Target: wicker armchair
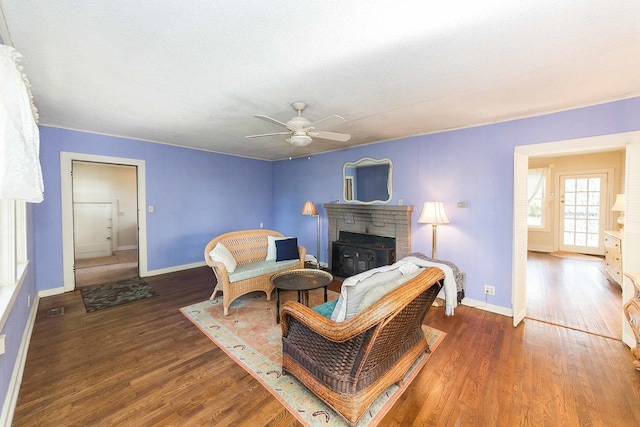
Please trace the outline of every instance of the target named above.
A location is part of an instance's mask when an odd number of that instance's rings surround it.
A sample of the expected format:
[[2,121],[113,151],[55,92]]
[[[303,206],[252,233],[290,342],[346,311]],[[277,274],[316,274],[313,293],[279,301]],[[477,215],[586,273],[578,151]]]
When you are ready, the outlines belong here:
[[440,269],[428,268],[414,278],[403,284],[366,309],[344,322],[335,322],[296,302],[287,301],[282,308],[283,354],[283,372],[293,375],[322,400],[335,410],[352,425],[356,424],[364,412],[379,395],[391,384],[402,381],[404,375],[422,353],[430,351],[421,327],[424,318],[442,286],[444,275]]

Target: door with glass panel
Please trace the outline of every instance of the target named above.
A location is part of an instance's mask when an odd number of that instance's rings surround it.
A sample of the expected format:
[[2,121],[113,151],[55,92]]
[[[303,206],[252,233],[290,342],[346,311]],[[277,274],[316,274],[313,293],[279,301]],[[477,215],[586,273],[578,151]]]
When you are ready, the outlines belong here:
[[606,222],[606,213],[604,206],[607,199],[607,174],[587,174],[583,175],[560,175],[560,186],[561,201],[560,210],[560,241],[559,250],[564,251],[597,255],[604,254],[603,238],[602,236],[603,226]]

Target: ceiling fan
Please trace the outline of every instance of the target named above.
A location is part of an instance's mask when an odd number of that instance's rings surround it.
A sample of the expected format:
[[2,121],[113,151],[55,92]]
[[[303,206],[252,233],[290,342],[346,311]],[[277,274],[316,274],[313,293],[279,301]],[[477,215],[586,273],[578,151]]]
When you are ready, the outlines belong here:
[[293,146],[304,146],[308,145],[312,142],[312,138],[316,138],[346,142],[351,138],[351,135],[320,130],[320,128],[326,128],[335,126],[345,122],[344,118],[337,115],[333,115],[317,121],[311,122],[306,118],[302,116],[302,112],[305,108],[306,104],[302,102],[294,102],[292,105],[298,114],[285,123],[264,115],[253,116],[286,128],[288,131],[245,136],[251,138],[278,135],[291,135],[285,140]]

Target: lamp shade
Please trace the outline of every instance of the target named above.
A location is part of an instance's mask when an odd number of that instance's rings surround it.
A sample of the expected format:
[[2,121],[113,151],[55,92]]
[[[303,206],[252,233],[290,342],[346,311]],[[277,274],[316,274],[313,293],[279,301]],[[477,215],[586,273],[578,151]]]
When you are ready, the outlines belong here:
[[418,220],[419,223],[434,224],[446,224],[450,223],[450,222],[445,212],[443,202],[425,202],[423,206],[422,212]]
[[617,211],[624,212],[626,207],[626,201],[625,194],[617,194],[615,202],[612,208],[611,207],[611,211]]
[[317,213],[314,203],[311,201],[306,201],[303,207],[301,214],[304,215],[314,216],[318,214]]

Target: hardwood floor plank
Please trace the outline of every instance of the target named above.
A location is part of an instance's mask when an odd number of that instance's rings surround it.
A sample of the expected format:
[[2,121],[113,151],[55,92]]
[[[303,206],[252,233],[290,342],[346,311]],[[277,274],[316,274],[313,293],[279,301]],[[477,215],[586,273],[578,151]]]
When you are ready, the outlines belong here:
[[620,339],[622,332],[621,314],[622,310],[622,292],[620,286],[606,279],[604,261],[587,261],[555,257],[545,253],[529,252],[527,266],[527,317],[600,335]]
[[[248,425],[297,426],[301,424],[264,387],[231,359],[179,312],[178,308],[208,299],[213,287],[213,274],[207,267],[147,279],[148,283],[159,292],[159,296],[94,313],[86,313],[78,291],[40,300],[14,419],[14,426],[53,425],[120,426]],[[386,426],[480,426],[595,425],[640,426],[640,374],[632,368],[632,355],[620,341],[528,319],[516,329],[511,326],[512,319],[470,307],[460,306],[453,317],[445,317],[442,307],[430,309],[425,322],[448,334],[407,390],[379,424]],[[47,310],[64,306],[64,316],[48,317]],[[339,292],[339,283],[329,287]]]

